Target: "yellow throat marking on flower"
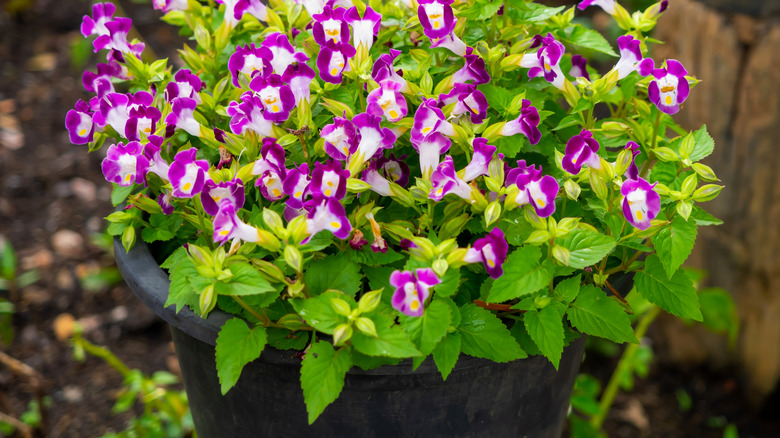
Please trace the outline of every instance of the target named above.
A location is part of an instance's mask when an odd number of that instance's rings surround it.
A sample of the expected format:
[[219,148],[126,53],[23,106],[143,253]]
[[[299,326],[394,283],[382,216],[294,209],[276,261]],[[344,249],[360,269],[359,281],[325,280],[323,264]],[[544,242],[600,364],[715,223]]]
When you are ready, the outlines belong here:
[[636,212],[636,216],[638,221],[642,221],[643,219],[643,215],[640,209]]
[[269,105],[274,103],[278,100],[274,97],[269,97],[265,99],[264,98],[264,102]]
[[275,188],[275,189],[272,190],[273,195],[276,197],[282,196],[280,190]]
[[127,174],[125,177],[125,181],[127,182],[131,181],[133,175],[131,174]]
[[476,108],[471,108],[471,110],[474,114],[478,114],[479,112],[480,111]]
[[296,198],[300,198],[302,195],[302,191],[297,191],[294,196]]
[[427,126],[423,128],[422,131],[423,134],[427,134],[429,132],[433,129],[433,127]]
[[487,265],[488,263],[489,267],[494,268],[495,266],[495,261],[492,259],[487,259]]
[[413,310],[415,311],[419,309],[420,305],[420,304],[419,300],[416,300],[416,299],[412,301],[410,305],[411,310]]
[[336,229],[339,229],[341,226],[340,222],[332,221],[330,222],[330,226]]
[[185,183],[182,189],[185,192],[189,192],[191,190],[192,186],[192,184],[190,183]]
[[225,230],[227,229],[223,230],[222,230],[217,233],[221,236],[225,236],[229,234],[229,230]]
[[331,196],[332,190],[330,189],[326,189],[324,192],[325,196]]
[[273,112],[279,112],[279,108],[278,105],[273,105],[271,108]]
[[551,67],[550,64],[546,63],[544,63],[544,69],[549,71],[550,69],[551,71]]
[[544,208],[546,204],[544,200],[540,198],[539,198],[535,200],[538,206],[542,208]]
[[667,94],[665,101],[667,105],[671,105],[672,104],[672,100],[671,96],[668,96]]
[[338,70],[335,66],[334,68],[332,68],[331,72],[331,76],[336,76],[338,74]]
[[325,31],[328,36],[334,36],[332,37],[339,36],[340,32],[339,29],[334,29],[330,30],[327,30]]
[[670,85],[668,85],[661,88],[661,92],[662,92],[666,93],[671,92],[675,90],[675,87]]
[[143,131],[148,134],[151,132],[151,127],[145,127]]
[[394,110],[390,110],[389,113],[390,117],[394,119],[398,117],[398,113]]
[[219,196],[212,196],[212,198],[214,201],[214,202],[218,203],[222,198]]
[[87,130],[88,129],[83,129],[79,131],[78,135],[80,136],[84,136],[86,134]]
[[333,187],[333,182],[331,181],[327,181],[326,184],[327,186],[332,187]]

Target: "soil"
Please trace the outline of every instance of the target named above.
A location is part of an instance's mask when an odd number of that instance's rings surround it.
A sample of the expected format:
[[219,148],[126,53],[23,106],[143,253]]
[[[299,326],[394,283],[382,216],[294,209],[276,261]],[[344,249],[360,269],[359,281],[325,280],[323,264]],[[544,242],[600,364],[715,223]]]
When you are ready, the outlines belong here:
[[[88,49],[83,66],[74,54],[82,39],[79,31],[82,15],[90,13],[88,2],[73,0],[21,0],[1,3],[0,16],[0,237],[17,250],[21,272],[36,270],[40,280],[20,290],[13,319],[15,336],[11,345],[1,345],[0,351],[34,368],[43,378],[40,388],[52,401],[45,411],[46,423],[34,432],[36,436],[63,437],[94,437],[123,430],[135,411],[117,414],[111,409],[123,385],[120,375],[102,360],[88,356],[84,362],[75,361],[69,341],[58,339],[54,327],[55,318],[70,314],[84,326],[87,340],[108,347],[126,364],[147,374],[160,370],[179,372],[167,327],[138,301],[123,283],[110,281],[115,274],[110,247],[105,244],[104,219],[112,210],[109,188],[100,171],[101,152],[87,154],[85,146],[71,146],[64,125],[65,114],[78,100],[90,97],[81,84],[81,73],[102,60]],[[720,437],[726,424],[734,423],[742,437],[780,437],[780,422],[768,409],[750,409],[733,374],[653,366],[647,379],[640,380],[631,394],[621,394],[605,424],[609,436]],[[158,55],[166,56],[166,48],[181,47],[172,28],[156,20],[159,15],[150,5],[127,2],[119,2],[133,18],[139,32]],[[18,418],[36,394],[35,380],[13,373],[9,367],[0,364],[0,412]],[[614,365],[613,360],[592,354],[583,367],[601,378]],[[682,388],[692,398],[690,410],[681,409],[676,394]],[[96,273],[106,278],[108,283],[95,285]],[[0,291],[0,297],[9,298],[7,291]]]

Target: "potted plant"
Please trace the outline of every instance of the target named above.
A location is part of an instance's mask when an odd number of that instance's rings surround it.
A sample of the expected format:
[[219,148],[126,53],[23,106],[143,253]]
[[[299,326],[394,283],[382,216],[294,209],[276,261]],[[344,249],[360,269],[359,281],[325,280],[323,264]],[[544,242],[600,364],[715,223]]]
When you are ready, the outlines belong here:
[[[131,287],[173,326],[178,354],[192,350],[208,357],[204,363],[181,365],[200,436],[227,436],[363,430],[377,436],[428,434],[462,435],[553,436],[560,432],[585,335],[636,343],[625,293],[635,284],[632,294],[683,318],[702,319],[692,282],[679,268],[693,247],[698,227],[719,222],[696,204],[716,197],[721,188],[711,168],[698,162],[714,148],[705,128],[686,133],[672,119],[696,82],[675,59],[657,63],[646,57],[649,32],[666,6],[665,0],[631,14],[614,2],[582,1],[579,10],[598,3],[623,31],[615,46],[577,20],[576,7],[552,7],[524,1],[427,0],[415,2],[239,0],[195,1],[154,1],[164,20],[191,38],[176,61],[143,58],[143,43],[127,40],[132,21],[116,16],[113,3],[96,3],[81,30],[108,59],[84,75],[84,86],[95,96],[67,113],[66,124],[72,142],[107,151],[101,169],[114,187],[112,201],[125,206],[108,216],[109,232],[118,237],[117,261]],[[545,397],[558,400],[549,414],[532,411]],[[230,420],[243,410],[262,427]],[[350,401],[339,399],[341,391],[360,394]],[[436,385],[438,393],[410,393]],[[586,63],[586,55],[597,60],[600,70]],[[392,389],[376,390],[378,378]],[[301,406],[280,406],[288,398]]]

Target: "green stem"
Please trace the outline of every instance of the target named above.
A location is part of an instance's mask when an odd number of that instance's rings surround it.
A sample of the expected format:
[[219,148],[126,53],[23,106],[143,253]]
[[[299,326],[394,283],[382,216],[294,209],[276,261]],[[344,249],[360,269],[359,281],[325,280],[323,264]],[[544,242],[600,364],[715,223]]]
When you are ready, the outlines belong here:
[[[596,430],[600,430],[608,412],[611,407],[618,392],[621,378],[626,372],[630,372],[631,360],[641,344],[629,344],[624,351],[619,362],[608,383],[602,395],[599,405],[599,413],[593,416],[590,421],[591,426]],[[635,336],[639,341],[644,336],[650,325],[660,313],[660,307],[654,306],[647,312],[643,315],[636,328],[635,332]]]
[[247,304],[244,300],[237,296],[232,296],[233,299],[245,310],[251,315],[261,322],[261,325],[266,326],[270,325],[271,323],[270,319],[266,315],[258,313],[257,311]]
[[73,338],[74,342],[91,355],[102,359],[115,369],[125,378],[131,374],[132,370],[127,366],[116,356],[109,350],[107,348],[95,345],[83,338],[80,334],[76,334]]

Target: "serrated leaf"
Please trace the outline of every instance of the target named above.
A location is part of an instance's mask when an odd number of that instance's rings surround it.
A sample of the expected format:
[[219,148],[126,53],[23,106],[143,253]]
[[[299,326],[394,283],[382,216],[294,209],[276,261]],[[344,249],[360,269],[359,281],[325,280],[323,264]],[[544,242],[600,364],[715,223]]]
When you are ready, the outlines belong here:
[[111,201],[113,206],[117,206],[123,202],[124,202],[127,197],[132,191],[135,185],[125,186],[127,187],[120,186],[112,182],[113,187],[111,195]]
[[581,275],[577,275],[577,276],[565,279],[559,282],[555,287],[555,292],[554,290],[555,297],[564,303],[569,303],[575,299],[579,293],[581,285]]
[[616,247],[616,242],[614,238],[590,230],[577,228],[572,231],[563,239],[556,239],[556,243],[568,249],[570,253],[569,263],[568,266],[579,269],[583,269],[588,266],[594,265],[610,253]]
[[332,334],[337,326],[347,322],[346,318],[336,313],[331,304],[331,299],[339,299],[350,298],[338,292],[332,291],[317,296],[306,299],[293,299],[289,300],[298,315],[305,320],[307,324],[323,333]]
[[[176,312],[178,312],[186,305],[191,304],[194,299],[197,303],[197,292],[191,284],[190,278],[198,277],[202,277],[197,270],[192,262],[186,255],[186,250],[183,257],[177,257],[178,261],[173,266],[172,271],[169,267],[170,286],[165,306],[176,305]],[[175,252],[166,262],[173,259],[176,254]]]
[[460,270],[450,268],[442,278],[440,283],[433,288],[437,297],[444,298],[448,298],[454,295],[458,292],[460,283]]
[[540,263],[541,251],[538,247],[528,245],[517,249],[508,257],[504,264],[504,274],[493,282],[487,301],[493,303],[506,301],[533,293],[548,285],[554,271],[554,264],[546,259]]
[[301,382],[308,415],[309,424],[313,423],[326,407],[338,397],[343,388],[345,375],[352,365],[351,353],[348,349],[342,348],[336,351],[330,343],[321,341],[312,345],[305,355],[301,369]]
[[448,333],[443,339],[441,339],[433,351],[433,359],[441,375],[443,380],[446,380],[454,367],[460,355],[461,349],[461,334],[458,332]]
[[565,39],[573,45],[589,49],[618,58],[618,55],[606,39],[598,32],[592,29],[586,28],[580,25],[578,25],[573,27]]
[[422,355],[426,356],[432,352],[440,340],[445,336],[452,321],[452,317],[449,305],[443,301],[434,299],[428,306],[420,317],[406,317],[402,319],[401,326],[418,348]]
[[723,224],[723,221],[715,217],[703,209],[695,205],[694,206],[690,218],[694,219],[694,220],[698,226],[720,225]]
[[360,287],[360,282],[361,278],[359,265],[351,261],[346,254],[342,253],[334,256],[329,256],[306,267],[304,274],[304,279],[311,295],[317,295],[327,290],[332,289],[338,290],[350,296],[354,296]]
[[[690,153],[689,158],[692,162],[697,162],[713,153],[714,147],[714,141],[708,132],[706,125],[703,125],[701,128],[693,132],[694,146],[693,151]],[[678,152],[684,137],[679,137],[670,143],[669,147]]]
[[697,227],[694,220],[686,220],[678,215],[673,220],[669,226],[662,229],[653,237],[653,243],[659,257],[666,273],[670,279],[691,253],[697,236]]
[[578,296],[567,311],[567,318],[576,329],[584,333],[605,338],[619,343],[628,342],[634,343],[638,342],[634,334],[629,317],[618,302],[606,296],[604,291],[592,285],[587,285],[582,287]]
[[243,296],[250,295],[269,294],[269,303],[274,301],[279,292],[254,268],[246,263],[233,263],[228,266],[233,275],[229,282],[222,282],[218,283],[216,290],[219,295],[239,295]]
[[250,329],[246,322],[238,318],[232,318],[224,323],[219,332],[216,342],[216,364],[222,395],[226,394],[237,382],[245,365],[259,357],[267,342],[266,330],[262,327],[257,327]]
[[506,362],[527,356],[517,343],[503,322],[490,311],[472,304],[468,304],[461,308],[461,322],[458,329],[462,336],[461,350],[466,354],[499,362]]
[[377,337],[367,335],[359,331],[355,331],[351,339],[352,345],[359,351],[364,354],[372,356],[380,356],[397,358],[416,357],[421,355],[414,344],[409,337],[400,326],[393,324],[392,320],[380,314],[374,314],[370,317],[375,323],[377,331]]
[[490,2],[482,1],[484,2],[476,1],[473,5],[459,13],[458,16],[472,20],[481,21],[487,20],[497,13],[504,3],[500,1]]
[[554,7],[550,7],[535,3],[529,3],[519,0],[511,0],[507,2],[508,6],[505,10],[512,18],[520,21],[533,22],[542,22],[557,14],[565,8],[564,6]]
[[523,320],[528,333],[543,355],[548,358],[557,371],[563,350],[564,342],[564,333],[561,315],[553,307],[546,307],[539,310],[531,309],[524,314]]
[[370,266],[377,266],[388,265],[405,257],[392,249],[388,248],[386,253],[375,252],[367,246],[359,251],[351,250],[347,252],[351,260],[357,263]]
[[702,321],[702,316],[698,299],[695,289],[691,280],[684,271],[679,270],[669,279],[657,255],[651,255],[646,259],[644,269],[635,275],[635,285],[638,292],[650,302],[657,305],[668,312],[684,318],[690,318],[697,321]]
[[502,87],[488,84],[480,84],[477,88],[485,95],[490,107],[502,114],[510,104],[512,99],[512,92]]

